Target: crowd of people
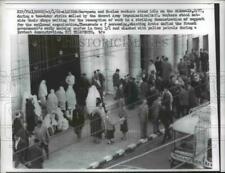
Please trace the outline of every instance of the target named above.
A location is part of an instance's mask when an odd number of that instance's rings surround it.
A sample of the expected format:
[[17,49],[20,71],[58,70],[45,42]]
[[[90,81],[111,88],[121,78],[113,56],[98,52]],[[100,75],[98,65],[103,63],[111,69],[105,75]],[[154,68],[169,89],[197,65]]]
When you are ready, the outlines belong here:
[[171,138],[170,129],[170,124],[176,119],[186,115],[190,109],[199,105],[209,100],[209,94],[208,55],[207,51],[200,49],[199,55],[193,49],[191,53],[186,52],[178,64],[177,68],[173,68],[167,57],[164,56],[149,60],[147,69],[143,69],[139,75],[134,77],[128,74],[121,78],[120,69],[116,69],[115,73],[112,75],[112,79],[114,91],[114,98],[118,104],[118,112],[119,122],[115,122],[112,117],[111,111],[106,109],[104,100],[105,94],[105,78],[103,74],[99,69],[94,72],[91,81],[86,77],[86,73],[82,75],[77,88],[75,75],[69,72],[65,79],[67,87],[60,86],[56,92],[52,89],[48,90],[47,81],[42,80],[39,86],[38,96],[24,93],[22,107],[22,111],[17,112],[13,124],[13,137],[15,168],[21,163],[31,168],[42,168],[42,164],[44,160],[44,156],[42,151],[45,151],[46,158],[49,159],[49,144],[50,136],[62,131],[67,130],[71,125],[79,141],[82,137],[82,129],[89,118],[90,126],[90,134],[93,138],[93,143],[99,143],[104,137],[109,145],[114,143],[114,134],[116,130],[116,123],[119,123],[121,134],[121,139],[126,141],[128,129],[128,118],[127,109],[132,109],[138,106],[138,117],[140,121],[140,136],[143,140],[148,136],[147,131],[149,120],[153,125],[153,132],[160,135],[159,123],[163,124],[165,131],[162,143]]

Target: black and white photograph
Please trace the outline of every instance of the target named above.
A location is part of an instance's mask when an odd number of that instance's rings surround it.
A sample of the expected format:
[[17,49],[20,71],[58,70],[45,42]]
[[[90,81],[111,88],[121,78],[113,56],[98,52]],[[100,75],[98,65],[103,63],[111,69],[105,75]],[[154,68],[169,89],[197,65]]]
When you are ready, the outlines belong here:
[[13,165],[15,169],[122,169],[131,170],[135,169],[144,170],[158,169],[162,170],[171,169],[212,169],[212,149],[210,95],[210,67],[209,41],[208,34],[203,35],[191,34],[173,34],[143,35],[139,34],[113,35],[102,34],[104,35],[18,35],[11,38],[13,51],[11,64],[12,68],[12,82],[13,86],[12,95],[12,131]]

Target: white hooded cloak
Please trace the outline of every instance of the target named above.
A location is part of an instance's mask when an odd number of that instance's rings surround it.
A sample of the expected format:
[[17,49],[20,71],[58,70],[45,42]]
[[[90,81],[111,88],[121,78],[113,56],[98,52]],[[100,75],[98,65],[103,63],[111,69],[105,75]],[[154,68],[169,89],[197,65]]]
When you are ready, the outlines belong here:
[[57,110],[58,104],[58,99],[54,92],[54,90],[51,90],[50,93],[47,98],[47,111],[48,113],[52,113],[52,112]]
[[58,107],[59,106],[61,110],[66,110],[66,93],[63,87],[61,85],[58,91],[57,89],[56,95],[58,99],[58,105],[59,103]]
[[77,102],[76,101],[76,95],[71,85],[69,85],[66,91],[66,96],[67,108],[71,110],[75,109],[75,106]]
[[101,97],[100,96],[100,95],[95,85],[93,85],[89,88],[88,93],[86,100],[86,105],[88,114],[90,114],[96,107],[96,99]]
[[46,82],[45,80],[42,80],[39,86],[38,95],[38,99],[40,99],[42,104],[44,105],[46,102],[46,97],[48,94],[48,92]]
[[36,95],[33,95],[33,101],[35,109],[34,108],[35,114],[39,117],[41,117],[42,113],[42,111],[41,107],[38,102],[37,97]]

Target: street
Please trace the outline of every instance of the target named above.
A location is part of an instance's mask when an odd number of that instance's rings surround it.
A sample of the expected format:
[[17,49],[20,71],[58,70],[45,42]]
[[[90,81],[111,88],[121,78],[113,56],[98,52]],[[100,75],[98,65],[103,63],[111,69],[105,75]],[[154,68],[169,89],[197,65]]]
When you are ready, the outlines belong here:
[[165,143],[166,144],[161,144],[162,138],[162,136],[160,136],[146,143],[135,149],[135,151],[125,155],[122,157],[114,161],[110,162],[106,164],[101,168],[106,169],[189,169],[193,168],[192,166],[185,163],[180,163],[176,165],[171,168],[169,158],[171,150],[172,152],[173,140],[171,140]]
[[[109,145],[104,138],[100,144],[94,144],[90,135],[90,130],[89,121],[86,122],[82,133],[83,138],[79,142],[77,139],[72,128],[70,128],[67,132],[63,132],[51,138],[50,143],[50,156],[49,160],[44,160],[44,169],[58,169],[62,168],[69,169],[87,169],[91,163],[96,162],[102,160],[105,156],[110,155],[116,152],[117,150],[126,148],[129,144],[137,142],[140,138],[140,125],[139,120],[137,114],[137,107],[131,110],[127,110],[128,116],[128,128],[129,128],[127,136],[127,140],[122,140],[120,139],[122,135],[119,129],[119,124],[116,125],[115,140],[114,144]],[[110,111],[116,122],[119,119],[117,109],[115,109]],[[148,124],[148,135],[152,134],[152,124],[150,121]]]

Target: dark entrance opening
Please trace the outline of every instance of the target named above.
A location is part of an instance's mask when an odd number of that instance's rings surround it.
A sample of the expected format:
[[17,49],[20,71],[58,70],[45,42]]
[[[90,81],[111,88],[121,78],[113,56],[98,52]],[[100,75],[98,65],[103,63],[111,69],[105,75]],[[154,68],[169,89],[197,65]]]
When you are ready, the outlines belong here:
[[67,89],[66,86],[65,79],[69,71],[75,75],[76,81],[74,82],[78,85],[80,76],[80,60],[79,55],[80,57],[79,44],[79,35],[69,36],[65,35],[61,36],[54,35],[50,36],[42,35],[29,35],[29,52],[31,80],[31,93],[38,95],[38,89],[39,85],[42,80],[46,80],[47,84],[48,90],[53,89],[56,91],[60,86],[64,86],[65,90]]

